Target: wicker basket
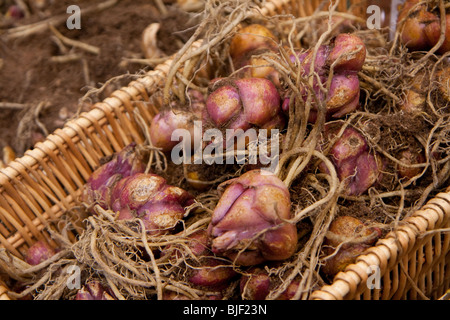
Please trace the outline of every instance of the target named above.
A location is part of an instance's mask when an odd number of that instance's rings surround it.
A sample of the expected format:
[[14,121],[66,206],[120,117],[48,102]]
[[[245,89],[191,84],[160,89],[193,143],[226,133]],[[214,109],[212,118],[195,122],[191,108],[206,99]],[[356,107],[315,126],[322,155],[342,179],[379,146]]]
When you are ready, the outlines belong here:
[[[22,259],[27,249],[38,240],[44,240],[55,246],[46,228],[63,230],[59,217],[73,206],[86,180],[98,165],[101,158],[118,151],[131,142],[144,142],[144,134],[132,114],[137,110],[145,121],[149,123],[155,111],[149,98],[168,73],[172,61],[168,60],[144,76],[115,92],[103,101],[93,106],[92,110],[67,123],[64,127],[49,135],[44,142],[40,143],[0,171],[0,245],[7,252]],[[338,274],[332,284],[313,292],[311,299],[363,299],[368,300],[391,299],[421,299],[441,297],[450,286],[449,254],[450,234],[443,229],[449,227],[450,209],[450,189],[448,193],[440,193],[420,210],[400,223],[398,227],[357,259],[356,263],[347,267],[346,271]],[[267,0],[261,10],[264,15],[273,15],[279,13],[290,13],[297,16],[310,16],[322,1],[318,0]],[[371,279],[370,267],[378,267],[382,289],[370,289],[366,282]],[[8,299],[8,290],[0,281],[0,299]],[[339,10],[346,11],[348,3],[360,3],[365,1],[340,1]],[[69,235],[74,241],[76,235]],[[202,43],[196,42],[195,47]]]

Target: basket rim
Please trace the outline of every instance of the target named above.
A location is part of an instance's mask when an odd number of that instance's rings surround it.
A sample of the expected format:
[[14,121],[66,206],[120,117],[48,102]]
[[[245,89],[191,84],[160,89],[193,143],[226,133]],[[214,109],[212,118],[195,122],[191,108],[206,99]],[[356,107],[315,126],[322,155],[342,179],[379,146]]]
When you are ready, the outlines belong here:
[[[311,294],[311,300],[342,300],[351,299],[357,294],[364,290],[370,274],[369,270],[371,266],[375,265],[380,268],[381,275],[384,275],[390,267],[408,254],[415,247],[417,239],[428,237],[432,237],[435,232],[440,232],[435,226],[441,227],[450,220],[450,186],[443,192],[441,192],[431,199],[422,207],[401,221],[399,225],[390,231],[385,237],[381,239],[373,246],[367,249],[363,254],[359,255],[354,263],[349,265],[335,276],[332,283],[324,286]],[[428,267],[431,268],[432,264]]]

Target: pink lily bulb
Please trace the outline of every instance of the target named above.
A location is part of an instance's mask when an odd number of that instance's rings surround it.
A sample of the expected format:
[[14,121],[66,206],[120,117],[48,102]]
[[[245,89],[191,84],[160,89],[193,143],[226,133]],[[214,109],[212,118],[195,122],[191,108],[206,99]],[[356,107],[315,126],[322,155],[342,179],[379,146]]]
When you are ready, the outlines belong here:
[[[333,145],[329,152],[329,158],[334,165],[339,178],[346,186],[344,193],[350,196],[355,195],[361,195],[380,180],[383,168],[383,164],[379,155],[370,150],[369,146],[364,136],[353,127],[349,126],[344,129],[342,134]],[[329,123],[325,126],[323,140],[324,142],[333,141],[341,128],[342,122],[336,123]],[[327,168],[322,163],[319,167],[322,171],[327,172]]]
[[[131,143],[119,152],[113,155],[112,159],[97,168],[92,174],[85,185],[81,198],[83,202],[91,205],[98,204],[104,209],[108,209],[111,195],[111,191],[118,182],[123,178],[132,175],[136,173],[145,171],[145,166],[137,156],[136,151],[136,143]],[[91,213],[94,213],[91,208]]]
[[289,191],[284,183],[276,176],[270,173],[259,170],[251,170],[239,177],[223,183],[219,188],[227,185],[213,213],[208,232],[212,239],[211,248],[214,253],[227,257],[237,264],[245,266],[256,265],[265,261],[278,261],[287,259],[293,255],[296,249],[298,239],[296,225],[285,220],[291,218],[291,204]]
[[211,122],[214,127],[221,129],[239,129],[246,130],[252,128],[262,128],[264,129],[283,128],[285,123],[284,116],[281,111],[280,97],[277,89],[273,83],[269,80],[264,78],[245,78],[234,80],[216,79],[212,84],[212,91],[208,97],[206,103],[207,119]]
[[168,185],[165,179],[155,174],[138,173],[120,180],[112,191],[110,206],[113,211],[118,212],[118,220],[130,220],[136,218],[141,218],[148,233],[156,235],[165,233],[169,230],[173,229],[184,216],[186,207],[193,203],[193,197],[186,191],[178,187]]

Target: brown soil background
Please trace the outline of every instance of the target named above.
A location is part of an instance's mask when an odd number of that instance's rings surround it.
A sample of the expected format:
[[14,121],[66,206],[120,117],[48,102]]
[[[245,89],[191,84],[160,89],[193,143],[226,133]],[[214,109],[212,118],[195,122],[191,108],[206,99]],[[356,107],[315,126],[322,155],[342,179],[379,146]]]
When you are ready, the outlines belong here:
[[[141,46],[142,32],[150,24],[156,22],[162,23],[158,35],[158,47],[167,55],[173,54],[184,40],[188,38],[191,31],[186,31],[187,23],[192,15],[180,9],[175,1],[163,1],[168,13],[162,14],[153,1],[143,0],[118,0],[116,4],[100,12],[83,14],[83,9],[104,2],[104,0],[76,1],[46,0],[45,6],[39,10],[32,8],[31,1],[22,1],[29,7],[29,14],[19,19],[8,18],[5,14],[10,6],[19,2],[12,0],[0,1],[0,103],[14,103],[27,105],[22,109],[0,108],[0,150],[2,159],[4,146],[11,146],[18,157],[49,133],[62,126],[64,122],[79,110],[85,111],[89,110],[89,105],[79,104],[80,100],[91,88],[98,88],[111,78],[126,74],[132,75],[152,68],[142,64],[125,62],[124,58],[144,58]],[[63,54],[53,39],[54,33],[49,29],[39,33],[11,40],[5,38],[6,31],[12,28],[37,22],[65,13],[68,18],[72,15],[66,12],[67,7],[75,4],[81,8],[81,29],[67,29],[65,22],[54,26],[58,31],[68,38],[98,47],[101,51],[98,55],[65,45],[69,52],[81,55],[82,60],[58,63],[52,61],[51,57]],[[119,85],[126,85],[129,80],[125,78]],[[36,110],[42,102],[44,107]]]

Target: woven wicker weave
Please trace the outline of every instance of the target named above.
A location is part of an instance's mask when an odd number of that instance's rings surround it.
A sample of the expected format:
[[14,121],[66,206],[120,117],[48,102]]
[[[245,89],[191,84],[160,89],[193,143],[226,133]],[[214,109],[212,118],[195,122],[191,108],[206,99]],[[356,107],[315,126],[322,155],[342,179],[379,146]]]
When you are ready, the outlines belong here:
[[[100,159],[122,149],[126,145],[133,141],[141,144],[144,138],[141,128],[134,119],[133,114],[137,109],[145,121],[149,122],[154,114],[149,97],[162,82],[167,74],[171,64],[169,60],[144,76],[115,92],[108,98],[94,106],[92,110],[67,123],[63,128],[59,129],[0,172],[0,245],[8,252],[22,259],[27,249],[38,240],[46,240],[49,244],[54,245],[45,227],[49,226],[60,231],[63,227],[58,218],[72,206],[86,180],[99,163]],[[332,284],[315,291],[311,299],[361,299],[368,300],[391,299],[411,299],[440,298],[450,286],[449,254],[450,234],[441,230],[449,227],[450,209],[450,189],[448,193],[441,193],[431,200],[420,210],[400,223],[398,227],[357,259],[356,263],[347,267],[346,271],[338,274]],[[297,16],[310,16],[322,1],[319,0],[268,0],[261,11],[264,16],[287,12]],[[367,282],[371,276],[369,267],[378,267],[381,281],[381,289],[369,289]],[[340,1],[339,11],[346,11],[348,3],[358,4],[366,1]],[[7,288],[0,283],[0,299],[8,299]],[[201,45],[196,41],[195,46]]]
[[[375,246],[367,250],[365,254],[357,258],[356,263],[347,267],[345,271],[338,274],[331,285],[325,286],[312,294],[312,299],[334,300],[347,299],[381,300],[398,299],[437,299],[450,287],[450,271],[448,267],[450,260],[449,248],[450,244],[450,235],[448,231],[450,224],[450,193],[440,193],[420,210],[414,213],[411,217],[404,219],[396,229],[388,234],[384,239],[379,240]],[[377,266],[379,270],[381,289],[369,289],[368,278],[374,274],[369,266]]]

